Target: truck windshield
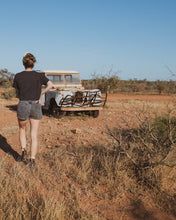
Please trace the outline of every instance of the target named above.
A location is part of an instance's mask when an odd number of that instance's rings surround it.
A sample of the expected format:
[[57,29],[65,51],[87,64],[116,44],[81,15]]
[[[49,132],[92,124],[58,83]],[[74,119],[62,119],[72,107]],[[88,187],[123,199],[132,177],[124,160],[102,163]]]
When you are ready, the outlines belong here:
[[79,75],[65,75],[65,83],[79,83],[80,82]]
[[54,83],[63,83],[63,76],[61,75],[47,75],[47,78]]

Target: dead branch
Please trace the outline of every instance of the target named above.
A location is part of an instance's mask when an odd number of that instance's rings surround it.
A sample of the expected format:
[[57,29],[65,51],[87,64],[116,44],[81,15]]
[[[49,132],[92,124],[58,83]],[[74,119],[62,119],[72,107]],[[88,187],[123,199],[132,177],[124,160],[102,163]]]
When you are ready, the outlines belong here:
[[133,163],[134,164],[137,166],[138,166],[136,162],[132,157],[130,154],[129,156],[129,154],[126,150],[121,143],[122,142],[121,139],[121,135],[120,137],[120,141],[117,139],[110,129],[108,129],[109,134],[108,132],[108,134],[117,141],[117,142],[126,155]]

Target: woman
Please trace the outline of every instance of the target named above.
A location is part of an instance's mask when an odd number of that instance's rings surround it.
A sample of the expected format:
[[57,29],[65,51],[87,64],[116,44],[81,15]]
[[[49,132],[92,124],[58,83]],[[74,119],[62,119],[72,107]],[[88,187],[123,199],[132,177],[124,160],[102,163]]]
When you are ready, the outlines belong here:
[[[22,155],[21,160],[26,163],[27,163],[26,139],[26,125],[29,119],[30,125],[31,147],[31,151],[30,164],[31,166],[35,165],[35,158],[37,151],[37,141],[38,131],[40,119],[42,119],[41,96],[51,89],[53,86],[52,82],[47,78],[44,73],[40,73],[32,70],[35,64],[36,60],[34,56],[30,53],[26,53],[23,59],[23,64],[26,70],[16,74],[14,79],[13,86],[16,90],[19,101],[17,108],[17,113],[19,128],[19,136],[20,142],[22,149]],[[45,89],[41,91],[42,85],[46,85]]]

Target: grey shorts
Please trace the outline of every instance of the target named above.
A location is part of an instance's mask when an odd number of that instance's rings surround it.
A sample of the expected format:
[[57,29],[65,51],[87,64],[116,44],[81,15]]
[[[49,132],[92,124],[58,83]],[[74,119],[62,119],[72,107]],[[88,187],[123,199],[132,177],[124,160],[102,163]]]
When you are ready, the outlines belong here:
[[42,113],[41,104],[37,103],[35,102],[37,101],[19,101],[18,105],[17,106],[17,115],[18,119],[25,120],[29,119],[30,118],[39,120],[42,119]]

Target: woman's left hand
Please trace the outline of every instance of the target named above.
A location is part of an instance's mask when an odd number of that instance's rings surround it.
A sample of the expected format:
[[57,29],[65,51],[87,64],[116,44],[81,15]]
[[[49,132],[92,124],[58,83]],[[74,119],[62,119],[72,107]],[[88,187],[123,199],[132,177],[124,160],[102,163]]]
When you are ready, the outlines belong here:
[[41,104],[41,99],[37,100],[34,102],[37,103]]

